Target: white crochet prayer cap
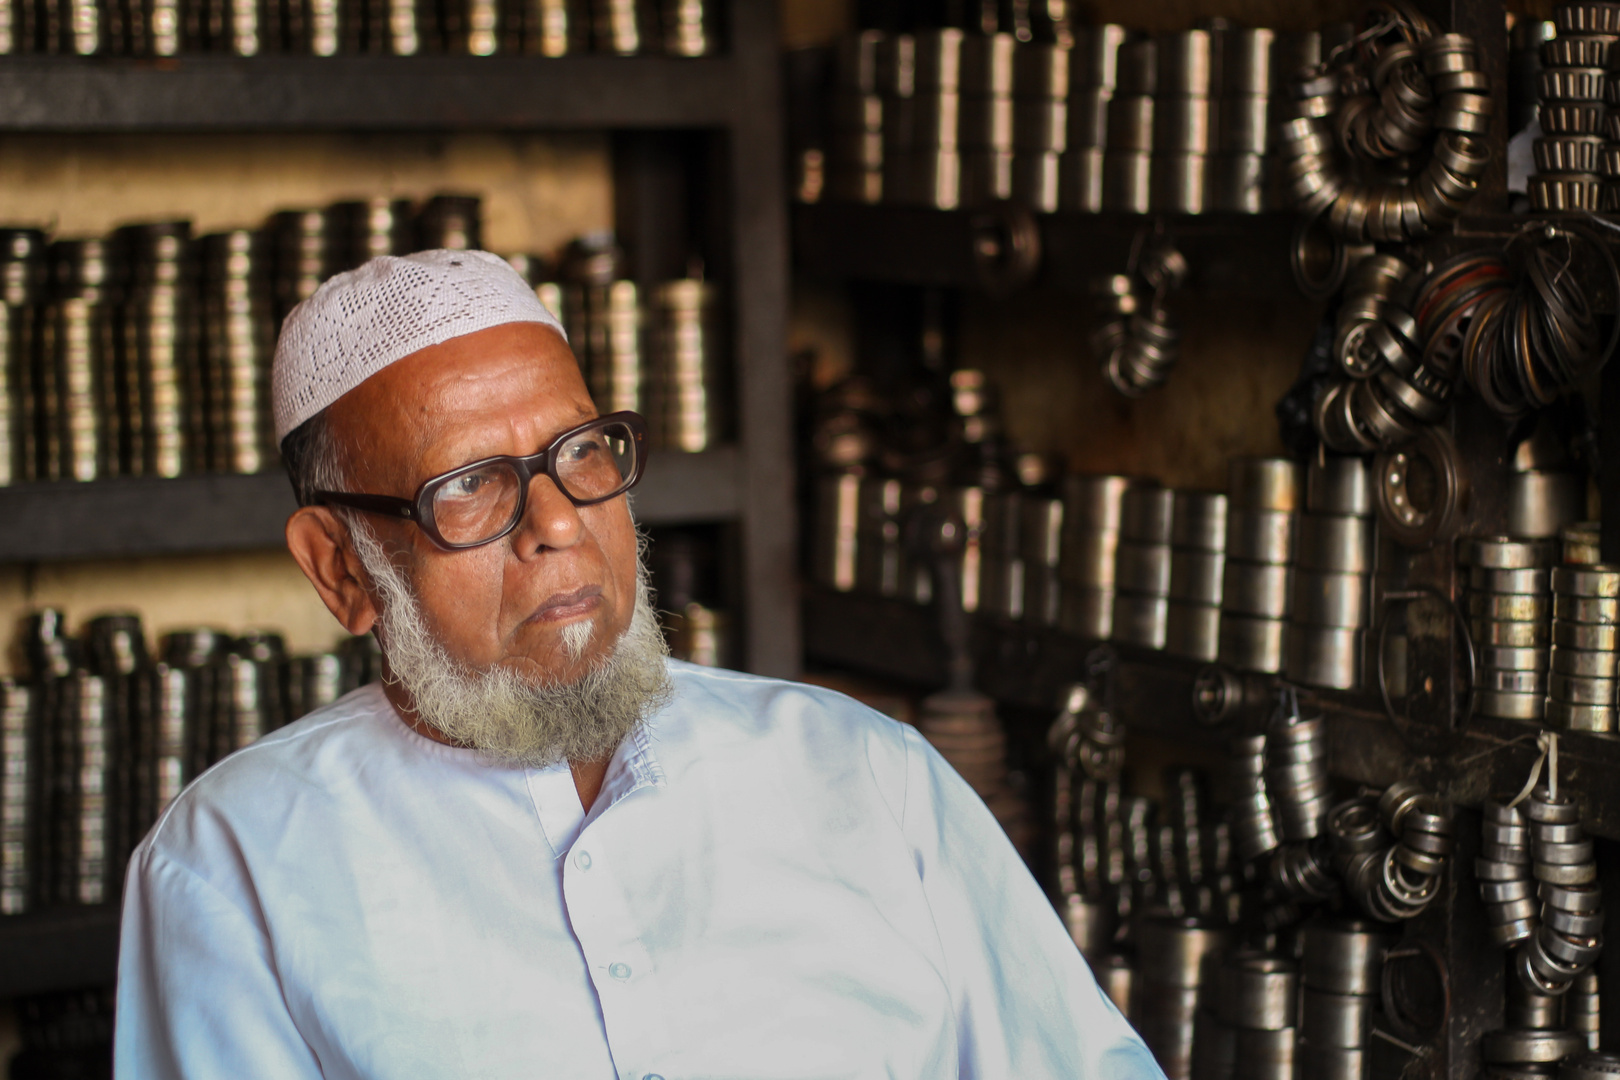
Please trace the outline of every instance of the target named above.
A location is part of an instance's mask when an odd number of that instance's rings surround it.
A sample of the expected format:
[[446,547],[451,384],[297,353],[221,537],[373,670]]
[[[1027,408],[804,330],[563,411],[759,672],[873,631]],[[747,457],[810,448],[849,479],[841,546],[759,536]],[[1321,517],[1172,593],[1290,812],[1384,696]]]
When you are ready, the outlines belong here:
[[289,313],[282,326],[273,361],[272,396],[277,441],[383,368],[417,351],[469,333],[509,323],[541,323],[566,336],[557,317],[540,302],[532,287],[502,258],[484,251],[432,250],[401,257],[380,256],[354,270],[334,275]]

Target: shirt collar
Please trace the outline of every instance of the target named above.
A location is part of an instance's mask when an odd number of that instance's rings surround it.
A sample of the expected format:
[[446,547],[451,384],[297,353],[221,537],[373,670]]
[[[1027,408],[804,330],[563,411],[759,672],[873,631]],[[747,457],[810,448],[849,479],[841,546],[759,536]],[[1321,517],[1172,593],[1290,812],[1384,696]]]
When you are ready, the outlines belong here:
[[664,786],[667,778],[654,753],[651,737],[644,723],[623,740],[610,761],[601,790],[588,816],[582,807],[569,765],[562,763],[545,769],[529,770],[527,776],[528,789],[541,826],[556,858],[561,858],[569,851],[584,828],[625,798],[643,788]]

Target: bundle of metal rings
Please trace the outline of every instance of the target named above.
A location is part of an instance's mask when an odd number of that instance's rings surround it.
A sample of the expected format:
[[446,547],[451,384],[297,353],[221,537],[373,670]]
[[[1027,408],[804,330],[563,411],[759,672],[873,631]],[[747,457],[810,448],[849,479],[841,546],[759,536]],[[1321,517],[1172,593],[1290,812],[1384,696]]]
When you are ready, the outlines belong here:
[[1347,380],[1327,385],[1317,399],[1314,416],[1316,430],[1329,450],[1359,454],[1406,445],[1448,413],[1455,368],[1442,363],[1444,356],[1429,356],[1422,331],[1412,312],[1418,271],[1395,255],[1372,255],[1362,260],[1348,276],[1334,343],[1334,355]]
[[1277,848],[1280,842],[1265,778],[1267,736],[1260,734],[1241,737],[1233,741],[1230,751],[1230,786],[1233,799],[1230,824],[1234,852],[1241,862],[1247,863]]
[[[1596,883],[1594,844],[1584,833],[1577,805],[1566,792],[1555,797],[1546,785],[1536,787],[1523,807],[1503,799],[1484,801],[1482,847],[1475,869],[1493,941],[1514,948],[1507,998],[1506,1028],[1486,1036],[1481,1051],[1488,1065],[1547,1065],[1594,1046],[1599,1010],[1597,980],[1591,970],[1602,950],[1602,891]],[[1583,1059],[1576,1059],[1559,1075],[1579,1075]]]
[[1143,248],[1132,272],[1100,278],[1096,290],[1102,322],[1091,339],[1092,356],[1099,358],[1104,377],[1120,394],[1134,399],[1163,383],[1179,357],[1179,328],[1164,305],[1168,293],[1179,287],[1187,276],[1187,261],[1173,245],[1157,241]]
[[[1434,34],[1430,24],[1400,3],[1375,4],[1374,15],[1387,17],[1358,36],[1353,61],[1343,64],[1340,50],[1296,76],[1292,88],[1299,116],[1282,126],[1280,144],[1286,186],[1297,207],[1311,218],[1323,216],[1332,234],[1348,242],[1419,240],[1450,227],[1474,192],[1490,156],[1481,136],[1488,132],[1492,107],[1487,78],[1476,60],[1474,40],[1463,34]],[[1383,174],[1422,163],[1420,152],[1431,132],[1435,133],[1429,159],[1412,174],[1370,181],[1357,179],[1336,158],[1335,149],[1350,160],[1376,164]]]
[[1346,890],[1368,915],[1385,923],[1412,918],[1423,911],[1438,893],[1439,877],[1453,848],[1453,823],[1448,809],[1442,801],[1411,781],[1402,781],[1388,787],[1375,804],[1361,797],[1336,805],[1327,818],[1336,864],[1344,880]]
[[1288,842],[1307,841],[1320,835],[1322,819],[1328,809],[1329,783],[1327,772],[1326,721],[1320,718],[1306,720],[1281,713],[1272,723],[1265,738],[1265,786],[1281,839]]

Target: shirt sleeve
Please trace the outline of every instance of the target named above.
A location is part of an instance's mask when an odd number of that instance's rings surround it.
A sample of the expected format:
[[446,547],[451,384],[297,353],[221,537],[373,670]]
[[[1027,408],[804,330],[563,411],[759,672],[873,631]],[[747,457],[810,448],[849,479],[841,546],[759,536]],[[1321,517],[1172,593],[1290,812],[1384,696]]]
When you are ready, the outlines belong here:
[[274,1078],[290,1080],[323,1076],[317,1060],[289,1015],[271,957],[268,936],[260,920],[195,873],[142,846],[131,863],[124,896],[115,1019],[115,1074],[122,1080],[170,1080],[174,1078]]
[[1071,1080],[1163,1080],[1163,1075],[1145,1045],[1101,989],[1050,904],[982,800],[914,729],[906,729],[907,779],[902,822],[937,927],[957,1016],[960,1076],[965,1080],[1064,1078]]

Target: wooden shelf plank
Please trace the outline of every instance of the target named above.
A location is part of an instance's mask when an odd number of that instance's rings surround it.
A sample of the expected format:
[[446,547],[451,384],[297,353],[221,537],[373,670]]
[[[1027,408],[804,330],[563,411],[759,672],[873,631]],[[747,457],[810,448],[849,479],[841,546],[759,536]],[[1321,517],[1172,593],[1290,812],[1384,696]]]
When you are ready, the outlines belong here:
[[116,977],[120,910],[117,904],[78,908],[68,907],[0,918],[0,999],[29,994],[112,985]]
[[[1328,717],[1330,771],[1344,780],[1381,787],[1406,776],[1432,786],[1460,805],[1477,806],[1486,796],[1519,790],[1537,754],[1538,724],[1476,716],[1459,732],[1415,724],[1392,725],[1373,693],[1301,689],[1301,704]],[[815,661],[927,688],[943,685],[946,675],[945,653],[931,611],[914,605],[815,588],[807,593],[803,606],[807,654]],[[972,628],[977,687],[1005,704],[1055,712],[1065,686],[1083,676],[1086,656],[1098,645],[1062,633],[977,618]],[[1118,657],[1114,679],[1115,711],[1136,731],[1192,742],[1221,742],[1245,730],[1259,730],[1269,712],[1270,694],[1222,726],[1204,727],[1193,714],[1193,685],[1201,665],[1148,650],[1113,645]],[[1620,736],[1566,731],[1560,733],[1559,776],[1582,799],[1586,829],[1596,836],[1620,840],[1620,790],[1611,781],[1620,769]]]
[[[1187,288],[1214,294],[1273,297],[1294,294],[1288,254],[1296,218],[1287,214],[1138,215],[1062,213],[1036,216],[1042,239],[1042,262],[1035,284],[1083,292],[1099,274],[1124,272],[1137,236],[1161,223],[1190,263]],[[975,289],[982,287],[973,260],[972,212],[840,203],[796,205],[793,222],[795,262],[802,271],[815,276],[939,287]]]
[[185,56],[169,60],[7,57],[0,61],[0,130],[69,132],[154,131],[401,130],[518,130],[723,127],[732,123],[742,97],[735,60],[726,56],[697,59],[585,56],[560,58],[427,56],[423,57]]
[[[209,475],[164,479],[123,479],[89,483],[29,484],[0,489],[0,561],[46,561],[270,549],[282,546],[284,524],[295,505],[286,477],[278,471],[247,476]],[[734,447],[726,447],[700,454],[655,453],[632,502],[639,522],[651,525],[728,520],[740,514],[739,456]]]

